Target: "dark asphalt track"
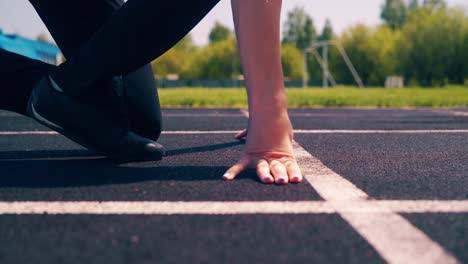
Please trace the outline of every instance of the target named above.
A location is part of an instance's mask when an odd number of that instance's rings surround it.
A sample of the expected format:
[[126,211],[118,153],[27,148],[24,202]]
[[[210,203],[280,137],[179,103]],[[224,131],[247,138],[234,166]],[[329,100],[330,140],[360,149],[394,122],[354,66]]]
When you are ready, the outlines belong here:
[[[362,237],[337,214],[283,215],[174,215],[170,216],[154,215],[0,215],[0,263],[351,263],[383,263],[383,259]],[[322,201],[320,197],[307,182],[295,185],[279,186],[261,184],[256,178],[254,170],[245,171],[233,182],[223,182],[220,177],[242,154],[244,142],[233,138],[234,134],[162,134],[160,141],[169,151],[162,161],[122,164],[116,164],[81,147],[59,135],[0,135],[0,201]],[[468,200],[468,133],[380,134],[295,134],[295,141],[330,168],[376,199],[385,200]],[[395,109],[296,109],[289,112],[295,129],[385,130],[439,130],[468,129],[468,117],[452,115],[428,109],[401,110]],[[468,263],[468,214],[416,213],[402,215],[463,263]],[[247,126],[247,120],[238,109],[163,109],[164,131],[209,130],[241,130]],[[0,131],[47,131],[30,119],[5,112],[0,112]]]

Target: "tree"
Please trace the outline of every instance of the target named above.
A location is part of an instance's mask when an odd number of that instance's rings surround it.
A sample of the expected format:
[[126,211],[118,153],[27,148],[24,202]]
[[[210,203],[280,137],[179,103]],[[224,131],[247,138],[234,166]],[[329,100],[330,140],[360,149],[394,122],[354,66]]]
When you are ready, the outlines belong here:
[[[397,43],[401,37],[400,31],[395,31],[386,26],[374,27],[369,27],[361,23],[346,30],[341,36],[340,41],[345,49],[362,80],[367,85],[383,85],[386,77],[392,75],[400,73],[398,66],[398,62],[397,53],[398,47]],[[338,82],[349,84],[356,84],[354,79],[343,59],[339,54],[331,55],[330,66],[330,70]]]
[[406,11],[406,6],[403,0],[386,0],[384,5],[382,6],[381,17],[388,26],[394,30],[401,28],[405,22],[407,9]]
[[231,31],[229,28],[218,22],[216,22],[215,25],[209,34],[209,39],[210,43],[213,43],[221,41],[228,39],[231,35]]
[[191,52],[195,49],[197,48],[193,41],[192,35],[191,34],[187,34],[184,38],[179,41],[174,47],[174,48],[186,51],[187,52]]
[[322,41],[326,40],[330,40],[335,38],[332,26],[331,21],[327,18],[325,22],[324,27],[321,34],[318,39]]
[[[187,65],[181,73],[181,78],[188,79],[231,79],[234,72],[240,73],[240,65],[239,56],[235,56],[236,48],[236,42],[234,37],[231,37],[226,40],[218,41],[204,47],[195,53],[189,61]],[[233,72],[233,58],[235,58],[236,70]]]
[[463,82],[467,87],[468,85],[468,18],[465,18],[465,34],[463,43],[462,48],[462,53],[460,57],[461,61],[463,61],[464,62],[462,66],[462,74]]
[[313,22],[312,18],[307,14],[303,8],[297,7],[288,13],[287,20],[284,25],[283,39],[283,43],[291,43],[295,44],[298,49],[303,50],[307,48],[311,45],[312,41],[316,39],[316,31]]
[[424,86],[440,86],[449,83],[463,83],[465,77],[464,68],[467,67],[468,62],[463,55],[467,48],[465,40],[465,34],[467,34],[468,20],[463,10],[449,9],[445,8],[437,9],[432,9],[423,8],[411,14],[402,30],[402,41],[400,45],[400,58],[406,78]]
[[286,79],[295,80],[301,80],[302,76],[302,66],[303,64],[301,51],[293,44],[283,44],[281,51],[281,56],[283,71],[284,75]]
[[179,74],[186,68],[188,63],[190,59],[196,52],[197,48],[193,43],[191,35],[189,34],[179,41],[176,45],[161,56],[154,60],[151,64],[152,64],[154,73],[160,78],[165,79],[168,74]]
[[445,0],[424,0],[423,3],[423,7],[427,8],[431,10],[437,10],[443,8],[445,8],[447,5]]
[[411,12],[411,11],[415,11],[415,10],[419,9],[419,0],[410,0],[408,5],[407,10]]

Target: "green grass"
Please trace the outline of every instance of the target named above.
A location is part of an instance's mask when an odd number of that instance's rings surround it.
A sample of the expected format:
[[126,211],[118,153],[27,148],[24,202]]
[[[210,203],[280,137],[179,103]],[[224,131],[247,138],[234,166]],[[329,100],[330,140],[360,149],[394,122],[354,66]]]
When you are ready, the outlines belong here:
[[[286,91],[289,108],[328,107],[376,107],[380,108],[393,107],[468,107],[468,87],[456,86],[450,86],[442,88],[407,88],[401,89],[367,88],[361,89],[353,87],[341,87],[325,89],[319,88],[287,88]],[[247,107],[247,96],[245,88],[164,88],[158,90],[162,107],[221,107],[234,108]]]

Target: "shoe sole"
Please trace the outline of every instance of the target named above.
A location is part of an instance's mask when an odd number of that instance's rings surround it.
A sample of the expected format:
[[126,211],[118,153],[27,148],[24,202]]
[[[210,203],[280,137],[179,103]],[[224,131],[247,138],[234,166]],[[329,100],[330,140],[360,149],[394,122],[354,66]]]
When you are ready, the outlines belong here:
[[111,159],[121,162],[147,161],[155,161],[162,160],[163,153],[158,153],[160,154],[150,156],[150,157],[146,156],[140,157],[142,156],[137,156],[129,157],[128,155],[122,156],[124,155],[116,155],[104,153],[98,150],[94,147],[86,143],[85,144],[86,140],[75,134],[69,132],[64,129],[60,126],[43,117],[36,111],[32,102],[33,95],[31,95],[28,101],[27,112],[28,114],[41,124],[59,133],[82,146],[97,153],[105,155]]

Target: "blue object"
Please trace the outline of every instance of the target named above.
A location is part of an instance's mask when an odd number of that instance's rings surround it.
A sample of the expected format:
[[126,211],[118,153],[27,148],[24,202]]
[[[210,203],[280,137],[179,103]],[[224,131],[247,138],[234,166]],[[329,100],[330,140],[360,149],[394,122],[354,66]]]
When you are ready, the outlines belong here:
[[55,45],[39,41],[29,39],[13,34],[4,34],[0,29],[0,48],[5,50],[19,54],[30,58],[40,60],[47,63],[55,65],[59,63],[61,53],[59,48]]

